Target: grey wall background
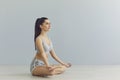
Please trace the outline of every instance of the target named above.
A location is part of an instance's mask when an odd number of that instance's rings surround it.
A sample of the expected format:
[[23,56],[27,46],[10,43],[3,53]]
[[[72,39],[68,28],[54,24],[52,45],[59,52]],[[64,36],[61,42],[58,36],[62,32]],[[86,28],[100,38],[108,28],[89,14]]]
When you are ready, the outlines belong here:
[[[57,55],[64,61],[66,62],[70,62],[73,64],[88,64],[86,65],[93,64],[120,64],[120,10],[120,1],[118,0],[18,0],[0,0],[0,64],[25,64],[29,65],[32,59],[35,54],[33,36],[34,38],[34,25],[36,18],[41,17],[43,16],[48,17],[51,22],[52,28],[49,34],[53,42],[53,45]],[[50,56],[50,61],[51,63],[55,62]]]

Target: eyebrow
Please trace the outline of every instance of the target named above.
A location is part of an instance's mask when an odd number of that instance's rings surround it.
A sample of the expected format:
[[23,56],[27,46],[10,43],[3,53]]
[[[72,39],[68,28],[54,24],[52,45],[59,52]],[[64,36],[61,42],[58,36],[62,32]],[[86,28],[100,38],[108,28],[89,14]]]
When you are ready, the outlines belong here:
[[47,22],[45,23],[50,23],[51,25],[51,22]]

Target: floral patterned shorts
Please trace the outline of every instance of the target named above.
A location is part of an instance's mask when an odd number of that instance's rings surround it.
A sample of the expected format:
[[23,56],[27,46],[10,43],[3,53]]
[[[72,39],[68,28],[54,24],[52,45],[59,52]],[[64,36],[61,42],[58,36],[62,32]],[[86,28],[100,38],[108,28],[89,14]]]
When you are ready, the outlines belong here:
[[37,67],[35,66],[40,66],[44,65],[43,61],[40,60],[36,58],[34,58],[31,63],[30,66],[30,72],[31,72]]

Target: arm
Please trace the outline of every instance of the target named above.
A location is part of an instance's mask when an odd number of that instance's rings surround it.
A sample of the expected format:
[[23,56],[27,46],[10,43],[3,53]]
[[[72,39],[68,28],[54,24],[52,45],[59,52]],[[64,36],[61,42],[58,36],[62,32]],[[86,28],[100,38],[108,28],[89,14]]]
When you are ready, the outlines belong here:
[[43,47],[41,38],[39,37],[37,37],[36,40],[36,45],[41,54],[43,58],[43,60],[46,65],[47,68],[49,66],[48,59],[45,52]]
[[56,54],[54,49],[53,46],[52,42],[51,41],[52,49],[50,52],[51,55],[56,61],[65,66],[68,68],[72,65],[69,63],[65,64],[67,63],[65,63],[61,60],[60,59]]
[[56,54],[53,48],[52,49],[50,52],[51,56],[58,62],[63,65],[64,65],[64,62],[61,60],[60,59]]

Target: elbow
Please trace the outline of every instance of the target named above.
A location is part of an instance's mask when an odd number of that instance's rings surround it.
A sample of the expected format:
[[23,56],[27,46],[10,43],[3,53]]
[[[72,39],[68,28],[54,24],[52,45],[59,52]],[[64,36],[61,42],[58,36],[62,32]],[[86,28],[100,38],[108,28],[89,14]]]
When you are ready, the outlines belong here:
[[55,59],[56,57],[54,55],[50,55]]
[[43,58],[46,57],[46,53],[44,52],[42,52],[41,55]]

